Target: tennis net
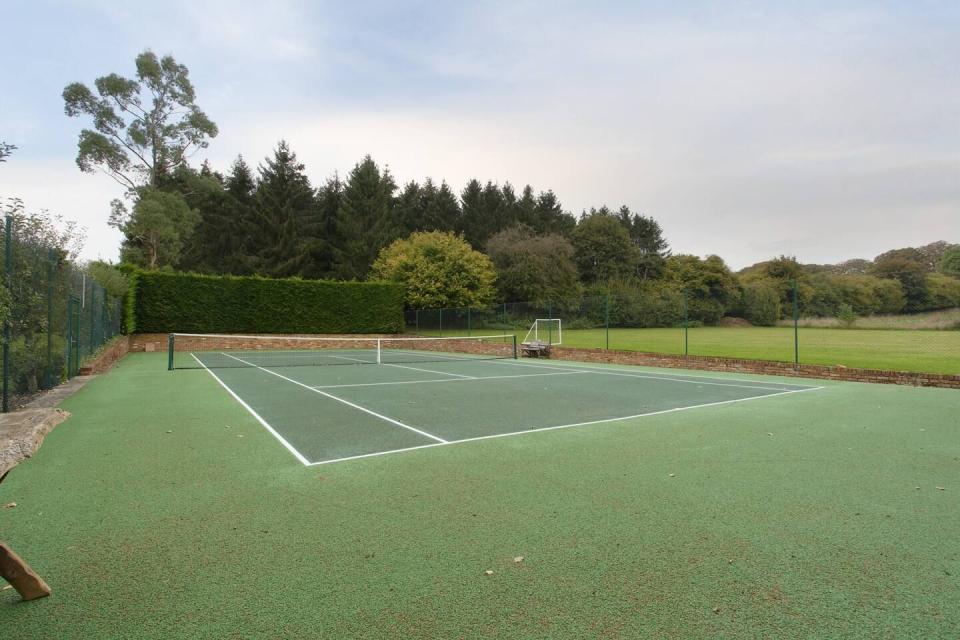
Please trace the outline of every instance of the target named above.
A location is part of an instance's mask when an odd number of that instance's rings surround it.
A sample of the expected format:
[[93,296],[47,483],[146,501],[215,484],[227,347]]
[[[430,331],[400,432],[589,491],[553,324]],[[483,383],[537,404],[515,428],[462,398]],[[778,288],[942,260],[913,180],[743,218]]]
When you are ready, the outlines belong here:
[[413,337],[317,337],[198,334],[172,333],[168,340],[168,369],[261,367],[266,368],[304,366],[433,362],[469,359],[517,358],[516,336],[512,334],[487,336],[427,338]]

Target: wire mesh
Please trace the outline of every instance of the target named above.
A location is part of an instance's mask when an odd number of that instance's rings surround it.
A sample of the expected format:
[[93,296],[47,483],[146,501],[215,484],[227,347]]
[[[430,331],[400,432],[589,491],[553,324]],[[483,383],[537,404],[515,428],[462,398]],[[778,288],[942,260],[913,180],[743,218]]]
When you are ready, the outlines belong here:
[[[480,331],[513,332],[521,341],[537,318],[561,318],[563,323],[563,347],[628,351],[675,356],[700,356],[901,371],[960,375],[960,308],[911,317],[909,327],[902,326],[904,316],[861,316],[846,324],[839,318],[818,318],[807,308],[802,291],[793,286],[783,311],[784,318],[773,326],[755,326],[740,317],[724,317],[711,324],[699,317],[701,300],[682,290],[659,289],[643,290],[613,290],[607,295],[544,303],[520,302],[501,303],[475,308],[411,309],[405,312],[407,332],[419,335],[434,336],[476,335]],[[924,328],[911,328],[918,323]]]
[[3,266],[5,297],[6,318],[4,322],[2,381],[2,411],[9,411],[24,403],[32,396],[78,374],[82,363],[120,332],[121,300],[108,294],[86,271],[69,260],[60,249],[46,244],[27,229],[18,234],[16,218],[6,217],[1,220],[3,241],[0,245],[0,262]]

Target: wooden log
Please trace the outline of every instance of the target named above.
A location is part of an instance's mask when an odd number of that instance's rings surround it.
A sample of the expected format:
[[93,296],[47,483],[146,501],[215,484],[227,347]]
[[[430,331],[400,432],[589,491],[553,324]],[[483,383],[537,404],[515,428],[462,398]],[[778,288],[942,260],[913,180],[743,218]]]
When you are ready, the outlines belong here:
[[27,563],[23,560],[4,542],[0,541],[0,575],[18,591],[22,598],[26,601],[44,597],[50,595],[51,589],[38,574],[33,571]]

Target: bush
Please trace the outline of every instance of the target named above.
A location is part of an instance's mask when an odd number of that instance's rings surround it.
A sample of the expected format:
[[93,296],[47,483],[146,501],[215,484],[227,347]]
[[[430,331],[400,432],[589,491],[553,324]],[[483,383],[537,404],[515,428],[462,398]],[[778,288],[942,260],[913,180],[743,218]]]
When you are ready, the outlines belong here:
[[488,304],[493,300],[496,275],[490,257],[472,249],[463,238],[450,233],[436,231],[412,233],[407,239],[399,240],[382,249],[372,267],[372,273],[375,277],[400,284],[405,292],[406,303],[412,308],[475,307]]
[[927,275],[927,287],[928,295],[927,308],[930,310],[936,310],[956,307],[960,307],[960,279],[937,273]]
[[745,285],[743,292],[743,311],[746,319],[756,326],[774,326],[780,318],[780,293],[776,287],[763,281],[757,281]]
[[857,315],[851,305],[845,303],[840,306],[837,315],[838,319],[843,327],[848,329],[853,327],[857,319]]
[[139,272],[131,279],[130,294],[125,311],[126,331],[150,332],[245,333],[396,333],[403,331],[403,287],[394,284],[375,282],[343,282],[253,277],[218,276],[157,272]]
[[[632,327],[641,328],[677,326],[684,321],[682,292],[658,282],[639,283],[638,281],[616,279],[607,283],[604,289],[609,296],[609,311],[610,327]],[[602,317],[598,322],[603,323]]]

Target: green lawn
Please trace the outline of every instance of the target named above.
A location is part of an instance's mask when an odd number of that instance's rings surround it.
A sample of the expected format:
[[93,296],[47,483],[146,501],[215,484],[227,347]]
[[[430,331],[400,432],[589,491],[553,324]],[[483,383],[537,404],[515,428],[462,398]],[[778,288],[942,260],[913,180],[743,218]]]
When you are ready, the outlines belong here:
[[[905,371],[960,374],[960,331],[910,330],[874,330],[811,328],[801,328],[799,334],[800,363]],[[785,327],[702,327],[689,329],[689,354],[696,355],[794,362],[794,329]],[[609,348],[681,355],[684,349],[683,328],[658,328],[654,329],[609,329]],[[566,347],[603,348],[607,346],[605,329],[563,330],[563,343]],[[474,329],[473,335],[502,332],[497,329]],[[527,331],[517,331],[518,339],[523,339]],[[444,331],[443,336],[467,334]],[[420,332],[425,335],[439,335],[438,332]]]
[[[11,639],[123,638],[665,638],[740,637],[960,638],[960,425],[956,419],[960,393],[952,390],[825,382],[821,390],[583,427],[460,444],[314,467],[302,466],[203,370],[166,372],[164,354],[134,354],[62,405],[74,415],[53,432],[35,457],[14,470],[0,488],[0,503],[18,502],[14,509],[0,509],[0,536],[32,563],[55,590],[50,598],[22,604],[13,590],[0,591],[0,626]],[[454,421],[456,407],[438,404]]]

